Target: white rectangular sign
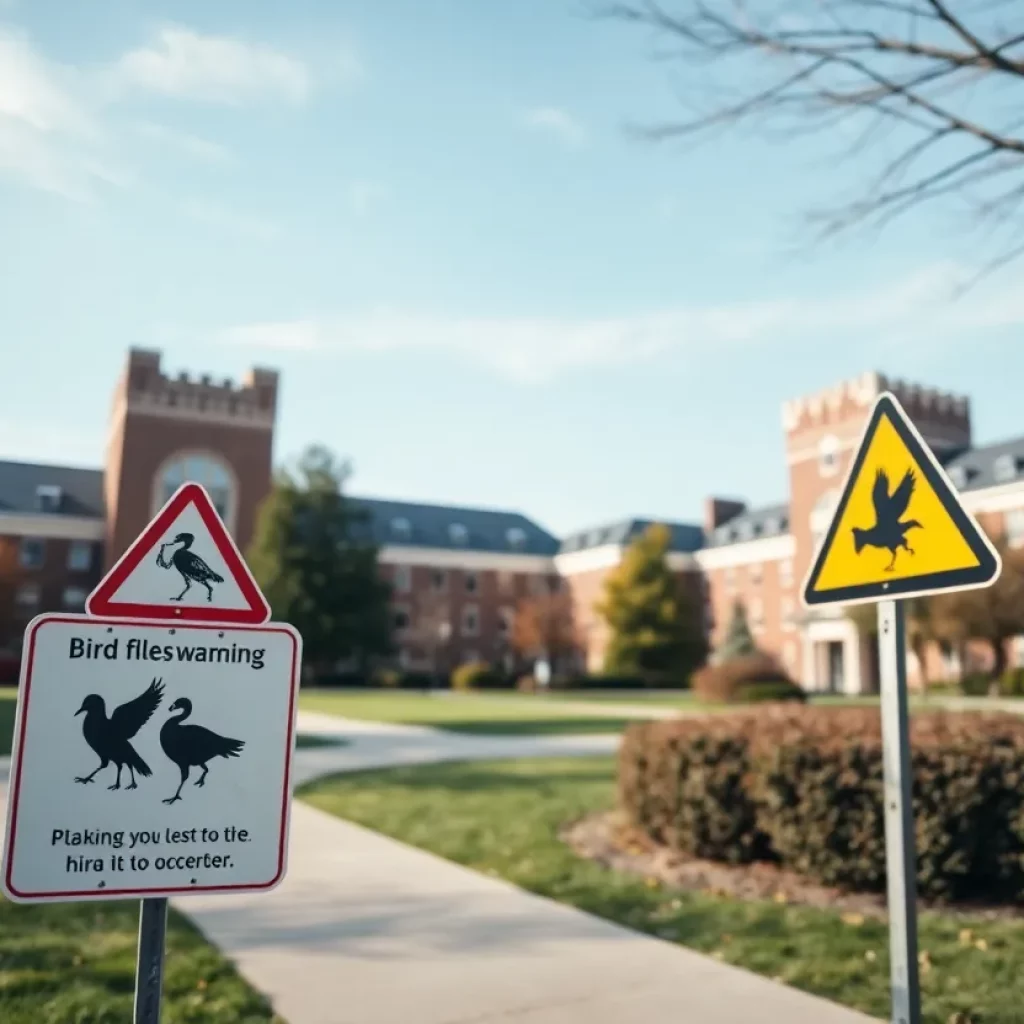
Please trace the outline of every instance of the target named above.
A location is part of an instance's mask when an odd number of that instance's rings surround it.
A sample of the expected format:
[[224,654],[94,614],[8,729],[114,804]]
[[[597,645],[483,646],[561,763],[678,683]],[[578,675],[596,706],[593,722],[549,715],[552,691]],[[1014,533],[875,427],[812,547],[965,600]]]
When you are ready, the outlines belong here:
[[26,632],[8,799],[7,837],[3,856],[2,889],[11,899],[24,902],[168,896],[192,892],[224,893],[270,889],[283,878],[286,866],[295,708],[302,642],[292,626],[270,623],[256,627],[146,622],[52,613],[33,620]]

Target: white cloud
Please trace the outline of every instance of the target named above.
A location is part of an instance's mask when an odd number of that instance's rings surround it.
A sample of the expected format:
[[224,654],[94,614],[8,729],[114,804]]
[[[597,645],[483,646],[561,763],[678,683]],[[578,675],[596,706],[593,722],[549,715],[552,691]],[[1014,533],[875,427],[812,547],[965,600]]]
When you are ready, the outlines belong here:
[[192,198],[183,201],[180,205],[182,212],[197,221],[251,238],[269,239],[278,233],[278,226],[269,219],[235,210],[214,201]]
[[571,114],[562,108],[552,107],[538,107],[527,111],[524,116],[524,121],[527,127],[552,134],[567,146],[574,148],[582,145],[586,138],[585,127]]
[[955,289],[969,278],[966,270],[952,264],[935,264],[877,291],[831,298],[803,298],[713,306],[691,305],[629,316],[579,319],[420,316],[386,310],[359,316],[343,316],[238,325],[214,333],[215,341],[256,349],[304,351],[428,351],[458,356],[487,366],[506,376],[526,382],[544,381],[574,369],[618,366],[683,351],[699,352],[728,345],[779,344],[786,341],[824,339],[829,345],[859,338],[940,338],[992,328],[1024,325],[1024,274],[951,302]]
[[119,87],[153,92],[172,97],[236,105],[250,100],[278,97],[294,102],[302,102],[311,90],[311,76],[303,62],[269,46],[225,36],[203,35],[183,26],[168,25],[160,28],[151,44],[124,54],[111,69],[112,81]]
[[232,154],[226,147],[216,142],[151,121],[141,121],[133,124],[133,129],[139,136],[166,148],[186,155],[203,163],[214,165],[223,165],[232,162]]
[[388,188],[382,184],[370,181],[354,181],[348,187],[348,198],[351,209],[358,215],[368,214],[374,208],[389,194]]
[[0,170],[37,188],[77,200],[86,200],[92,197],[97,182],[123,184],[130,176],[114,167],[106,152],[106,139],[89,107],[78,95],[82,91],[80,76],[74,69],[48,61],[35,50],[25,35],[0,26]]

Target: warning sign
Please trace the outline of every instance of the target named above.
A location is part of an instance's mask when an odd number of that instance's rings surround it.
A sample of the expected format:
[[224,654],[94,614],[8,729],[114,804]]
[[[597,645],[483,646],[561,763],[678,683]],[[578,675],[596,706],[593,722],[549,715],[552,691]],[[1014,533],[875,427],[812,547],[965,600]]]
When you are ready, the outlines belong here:
[[831,524],[814,560],[802,593],[805,604],[854,603],[987,586],[1000,572],[1000,557],[975,520],[963,507],[952,484],[894,396],[884,393],[877,401],[846,480]]

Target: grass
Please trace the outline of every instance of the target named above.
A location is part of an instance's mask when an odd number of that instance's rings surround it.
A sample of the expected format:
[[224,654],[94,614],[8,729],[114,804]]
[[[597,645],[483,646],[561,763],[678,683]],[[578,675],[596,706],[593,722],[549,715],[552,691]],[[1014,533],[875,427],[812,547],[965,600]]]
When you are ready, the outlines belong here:
[[[624,925],[668,939],[888,1020],[889,991],[886,925],[878,922],[847,923],[835,912],[768,902],[746,902],[668,889],[578,858],[556,838],[560,825],[612,803],[614,762],[596,758],[436,765],[382,770],[321,780],[304,788],[302,798],[319,808],[470,867]],[[920,920],[920,947],[929,965],[922,973],[925,1024],[1016,1024],[1021,1020],[1019,964],[1024,957],[1024,921],[986,921],[926,913]]]
[[553,701],[528,699],[507,699],[503,696],[474,695],[454,697],[441,697],[409,692],[381,693],[322,691],[308,691],[300,695],[300,709],[348,718],[428,726],[463,733],[502,735],[522,735],[620,732],[634,719],[581,714],[566,710]]
[[[48,905],[15,905],[0,898],[0,1019],[6,1024],[121,1024],[132,1019],[135,958],[138,918],[138,902],[75,903]],[[229,964],[185,919],[171,910],[168,925],[162,1021],[166,1024],[255,1024],[259,1022],[285,1023],[272,1012],[267,1000],[249,987]]]

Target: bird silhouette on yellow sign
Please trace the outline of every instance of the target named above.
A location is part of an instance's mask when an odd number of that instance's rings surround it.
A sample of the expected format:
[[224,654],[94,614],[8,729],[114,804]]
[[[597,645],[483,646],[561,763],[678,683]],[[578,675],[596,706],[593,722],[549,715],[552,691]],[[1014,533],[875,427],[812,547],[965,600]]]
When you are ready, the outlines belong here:
[[964,507],[938,462],[892,395],[884,394],[877,401],[843,489],[832,522],[813,563],[803,593],[805,604],[852,603],[988,585],[998,574],[1001,562],[990,541]]

